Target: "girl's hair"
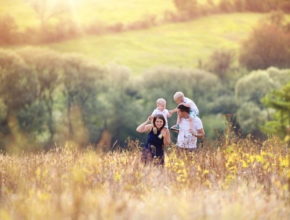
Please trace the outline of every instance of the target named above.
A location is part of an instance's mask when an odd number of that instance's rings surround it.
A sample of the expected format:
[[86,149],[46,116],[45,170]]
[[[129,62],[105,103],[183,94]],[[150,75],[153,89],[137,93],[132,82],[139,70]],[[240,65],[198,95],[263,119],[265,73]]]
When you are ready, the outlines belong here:
[[157,119],[161,119],[163,122],[163,124],[161,128],[159,129],[162,130],[166,124],[166,121],[163,115],[162,114],[158,114],[154,116],[153,122],[153,126],[156,127],[157,127],[155,123]]
[[176,92],[173,97],[175,101],[180,98],[184,98],[184,94],[183,93],[179,91],[180,92]]
[[166,105],[166,100],[163,98],[158,98],[156,102],[157,104],[162,103]]
[[190,113],[190,107],[185,106],[181,104],[181,105],[178,106],[178,108],[181,112],[185,112]]

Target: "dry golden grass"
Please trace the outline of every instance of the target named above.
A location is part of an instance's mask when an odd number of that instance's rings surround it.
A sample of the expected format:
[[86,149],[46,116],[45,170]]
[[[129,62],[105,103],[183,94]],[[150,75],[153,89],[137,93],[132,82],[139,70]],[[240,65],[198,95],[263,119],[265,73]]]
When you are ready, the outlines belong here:
[[289,203],[289,186],[290,182],[289,161],[286,149],[278,139],[272,139],[260,144],[247,140],[239,140],[234,143],[223,144],[221,148],[206,148],[189,155],[177,155],[174,149],[167,150],[164,168],[150,165],[145,167],[140,161],[141,152],[137,149],[132,151],[107,153],[103,154],[90,150],[81,151],[72,149],[66,146],[61,149],[56,149],[51,152],[27,155],[0,155],[0,219],[164,219],[289,219],[290,214]]

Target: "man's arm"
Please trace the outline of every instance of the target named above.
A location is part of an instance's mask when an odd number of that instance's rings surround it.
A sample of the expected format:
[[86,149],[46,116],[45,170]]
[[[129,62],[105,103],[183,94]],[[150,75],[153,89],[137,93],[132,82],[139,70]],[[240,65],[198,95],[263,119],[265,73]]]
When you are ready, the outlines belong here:
[[196,136],[198,138],[204,138],[205,134],[204,130],[203,129],[202,127],[201,129],[199,129],[197,130],[197,134],[193,135]]

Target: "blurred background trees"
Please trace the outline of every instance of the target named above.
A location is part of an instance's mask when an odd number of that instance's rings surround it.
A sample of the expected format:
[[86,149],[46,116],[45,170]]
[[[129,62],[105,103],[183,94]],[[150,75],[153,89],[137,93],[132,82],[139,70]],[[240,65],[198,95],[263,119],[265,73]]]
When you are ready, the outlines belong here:
[[[69,54],[62,54],[46,49],[33,48],[29,47],[15,51],[7,50],[0,50],[0,97],[1,149],[7,149],[15,139],[19,140],[26,139],[32,149],[37,149],[63,143],[68,140],[83,146],[90,144],[96,145],[100,142],[124,145],[127,137],[139,138],[144,141],[144,136],[136,134],[135,130],[138,124],[144,121],[156,107],[155,100],[163,96],[167,101],[167,108],[171,109],[177,106],[172,97],[175,92],[181,90],[189,97],[193,98],[200,110],[200,116],[203,120],[208,138],[215,139],[218,135],[223,133],[229,121],[233,126],[237,134],[245,135],[250,134],[258,138],[264,138],[267,131],[262,126],[273,129],[281,136],[285,135],[285,128],[288,122],[288,92],[289,82],[280,92],[270,92],[274,90],[280,90],[290,79],[290,69],[281,70],[273,67],[248,73],[243,70],[235,70],[228,75],[221,77],[220,73],[212,73],[196,69],[187,69],[172,67],[160,67],[149,70],[140,78],[132,77],[129,69],[123,66],[113,65],[106,68],[90,60],[79,55]],[[176,121],[176,115],[168,121],[173,125]]]
[[[200,116],[204,123],[207,139],[216,139],[218,135],[222,135],[226,127],[230,125],[237,135],[245,136],[250,135],[255,138],[266,138],[266,135],[276,134],[284,138],[288,130],[287,106],[289,101],[287,95],[289,86],[284,85],[290,81],[289,61],[290,57],[290,25],[284,12],[289,12],[289,2],[272,0],[261,1],[235,0],[208,1],[203,4],[195,0],[172,0],[177,10],[169,13],[160,20],[153,16],[148,16],[141,20],[126,24],[120,23],[107,25],[98,23],[86,26],[75,22],[72,17],[64,16],[72,9],[63,7],[61,2],[38,1],[30,0],[31,5],[39,17],[38,27],[27,27],[27,29],[20,29],[13,18],[9,14],[0,16],[0,45],[27,44],[39,44],[55,42],[85,34],[99,34],[149,28],[155,25],[191,20],[199,16],[215,13],[248,12],[269,12],[236,50],[230,50],[223,44],[204,60],[198,60],[198,70],[189,62],[189,68],[184,68],[178,63],[183,57],[175,59],[171,65],[148,68],[140,77],[131,73],[130,66],[111,65],[104,66],[93,60],[78,54],[65,54],[48,49],[32,47],[12,47],[0,50],[0,148],[5,150],[12,149],[19,143],[25,147],[19,150],[34,150],[47,148],[70,141],[80,146],[91,144],[95,146],[107,145],[111,147],[116,144],[125,146],[127,137],[139,138],[144,141],[144,135],[136,134],[135,130],[138,124],[146,120],[156,106],[156,99],[162,97],[167,100],[167,108],[172,109],[176,107],[172,97],[176,91],[183,91],[186,96],[193,99],[200,110]],[[134,60],[138,65],[146,60],[146,55],[142,55]],[[228,38],[226,42],[237,40],[235,34],[221,37]],[[169,124],[176,124],[176,115],[169,119]],[[87,42],[82,42],[81,47],[87,47]],[[207,51],[207,40],[204,41],[205,49]],[[281,11],[270,12],[273,9]],[[174,46],[180,46],[178,41]]]

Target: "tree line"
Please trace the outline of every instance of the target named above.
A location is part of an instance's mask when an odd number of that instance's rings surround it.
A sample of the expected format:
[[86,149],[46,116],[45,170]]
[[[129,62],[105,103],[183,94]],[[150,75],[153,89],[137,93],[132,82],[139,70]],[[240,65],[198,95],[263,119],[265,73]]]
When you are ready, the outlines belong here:
[[[244,136],[251,133],[257,137],[264,137],[261,128],[273,116],[260,100],[274,89],[280,89],[290,78],[290,69],[281,70],[273,67],[263,70],[248,72],[241,69],[232,70],[231,75],[221,80],[217,75],[204,70],[196,69],[187,69],[172,67],[160,67],[151,69],[144,73],[141,78],[131,77],[130,71],[127,67],[114,65],[107,67],[101,66],[94,61],[75,54],[62,54],[51,50],[28,47],[14,51],[10,50],[0,50],[0,133],[1,149],[7,150],[19,145],[31,150],[65,143],[68,139],[81,146],[96,145],[109,135],[109,144],[124,144],[127,137],[142,138],[135,133],[136,126],[146,118],[155,109],[155,100],[160,97],[166,98],[168,102],[167,107],[172,109],[176,105],[173,101],[172,96],[176,91],[181,90],[188,96],[194,99],[198,106],[209,138],[215,138],[217,134],[224,132],[225,122],[223,115],[232,115],[227,120],[239,128],[236,132]],[[170,125],[175,123],[175,117],[169,120]]]

